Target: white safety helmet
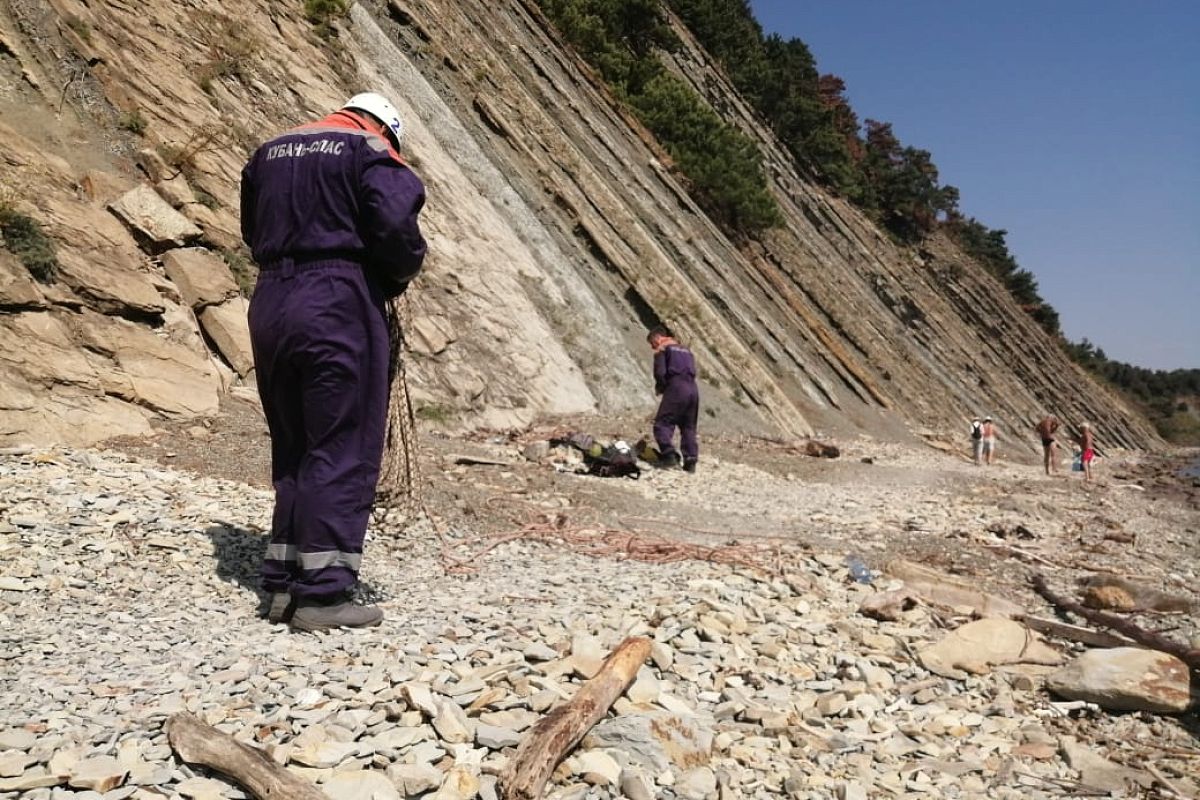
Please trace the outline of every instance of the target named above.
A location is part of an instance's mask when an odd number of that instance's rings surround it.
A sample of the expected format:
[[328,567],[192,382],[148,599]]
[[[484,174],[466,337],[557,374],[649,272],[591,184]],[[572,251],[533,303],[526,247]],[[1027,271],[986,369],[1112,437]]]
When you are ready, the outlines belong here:
[[390,132],[393,146],[399,151],[403,140],[404,127],[399,114],[395,107],[386,98],[376,93],[368,92],[358,94],[349,99],[343,106],[343,110],[355,110],[368,113],[380,121],[384,126]]

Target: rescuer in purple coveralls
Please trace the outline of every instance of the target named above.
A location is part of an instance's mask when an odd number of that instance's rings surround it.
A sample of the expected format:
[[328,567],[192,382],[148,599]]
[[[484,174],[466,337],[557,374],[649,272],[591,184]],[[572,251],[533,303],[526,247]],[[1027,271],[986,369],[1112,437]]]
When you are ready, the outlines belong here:
[[682,346],[664,330],[658,328],[648,335],[647,340],[655,352],[654,361],[655,391],[662,397],[654,422],[653,433],[660,452],[659,466],[678,466],[679,454],[673,443],[675,427],[679,427],[684,470],[695,472],[698,458],[697,428],[699,407],[699,392],[696,380],[696,368],[694,356],[688,349]]
[[248,312],[259,393],[270,431],[275,502],[271,538],[262,567],[263,588],[273,594],[268,619],[306,630],[376,625],[382,620],[382,610],[348,600],[360,567],[365,533],[381,465],[388,403],[389,334],[384,301],[401,293],[420,268],[427,249],[417,221],[425,200],[424,185],[399,157],[403,126],[393,105],[380,95],[368,93],[354,96],[342,109],[317,122],[290,130],[260,146],[242,171],[241,232],[261,270]]

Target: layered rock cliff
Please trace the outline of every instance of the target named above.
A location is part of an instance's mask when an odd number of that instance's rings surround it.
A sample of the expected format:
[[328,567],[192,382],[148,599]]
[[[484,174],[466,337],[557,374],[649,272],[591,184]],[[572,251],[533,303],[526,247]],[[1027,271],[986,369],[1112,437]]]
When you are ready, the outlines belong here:
[[58,279],[39,285],[12,257],[0,256],[0,441],[88,441],[145,428],[150,416],[211,413],[222,391],[253,379],[245,342],[244,309],[227,264],[246,277],[236,220],[238,171],[251,148],[276,131],[333,109],[354,91],[373,89],[394,98],[407,121],[407,151],[430,190],[424,222],[433,255],[409,301],[414,396],[429,416],[463,425],[518,426],[543,413],[610,411],[651,406],[645,327],[665,321],[693,346],[703,367],[707,405],[725,417],[755,417],[793,435],[821,430],[960,434],[965,416],[988,411],[1011,429],[1026,427],[1047,411],[1096,424],[1106,444],[1143,447],[1159,442],[1146,422],[1076,368],[980,268],[939,238],[916,251],[897,247],[852,207],[809,183],[689,36],[672,66],[762,146],[787,223],[758,242],[733,242],[695,205],[667,157],[558,38],[530,0],[365,0],[354,7],[331,44],[318,39],[292,0],[244,0],[128,3],[117,0],[0,0],[0,161],[5,205],[40,222],[59,247]]

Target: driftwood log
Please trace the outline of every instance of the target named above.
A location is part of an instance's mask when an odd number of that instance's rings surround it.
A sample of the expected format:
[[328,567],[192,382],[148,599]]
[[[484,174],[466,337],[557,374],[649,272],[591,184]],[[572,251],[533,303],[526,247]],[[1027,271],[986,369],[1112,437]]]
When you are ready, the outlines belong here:
[[1178,658],[1194,671],[1200,671],[1200,650],[1184,645],[1157,632],[1147,630],[1129,620],[1115,614],[1088,608],[1075,601],[1057,594],[1050,589],[1043,575],[1037,574],[1032,577],[1033,586],[1040,595],[1057,608],[1073,613],[1087,620],[1093,624],[1116,632],[1150,649],[1170,654]]
[[650,639],[630,636],[615,648],[596,675],[582,685],[570,700],[549,712],[526,735],[500,780],[500,795],[503,800],[537,800],[558,763],[574,748],[626,690],[649,655],[651,647]]
[[189,713],[181,712],[171,716],[165,725],[171,747],[183,761],[193,764],[200,764],[227,775],[260,800],[328,800],[327,796],[314,785],[289,772],[260,750],[239,742],[232,737],[201,721]]
[[1139,644],[1129,638],[1105,631],[1082,627],[1054,620],[1028,615],[1017,618],[1028,627],[1041,633],[1048,634],[1090,646],[1105,648],[1136,646]]

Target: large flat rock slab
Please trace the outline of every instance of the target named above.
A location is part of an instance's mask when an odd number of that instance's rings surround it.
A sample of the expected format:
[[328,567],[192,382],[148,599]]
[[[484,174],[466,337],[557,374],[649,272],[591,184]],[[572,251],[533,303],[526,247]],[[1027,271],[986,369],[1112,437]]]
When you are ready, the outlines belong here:
[[222,304],[207,307],[200,314],[200,322],[205,332],[213,341],[220,353],[239,375],[244,378],[251,374],[254,370],[253,354],[247,318],[249,303],[244,298],[234,297]]
[[0,308],[34,308],[45,307],[46,303],[44,296],[24,266],[17,258],[6,251],[0,249]]
[[203,233],[200,229],[149,187],[142,185],[131,190],[110,204],[109,208],[123,222],[152,250],[160,251],[173,247],[179,247],[199,237]]
[[163,270],[179,290],[182,298],[187,304],[196,309],[220,303],[238,294],[238,287],[224,260],[216,254],[201,247],[172,249],[162,255]]
[[1041,641],[1040,636],[1019,623],[1009,619],[987,618],[968,623],[953,631],[937,643],[921,650],[918,657],[922,665],[935,674],[961,680],[969,674],[987,674],[992,666],[1018,663],[1052,665],[1062,663],[1062,655]]
[[147,274],[111,259],[111,253],[104,254],[104,261],[94,256],[98,254],[81,254],[67,249],[59,253],[59,278],[92,308],[103,313],[151,316],[161,315],[166,307]]
[[1092,702],[1106,709],[1120,711],[1143,711],[1165,713],[1181,713],[1189,708],[1191,697],[1188,668],[1181,660],[1167,653],[1137,648],[1113,648],[1088,651],[1048,678],[1046,685],[1051,692],[1068,699]]

